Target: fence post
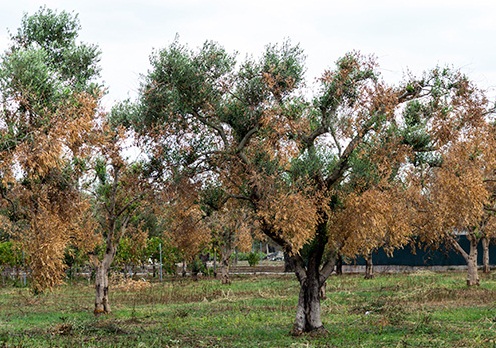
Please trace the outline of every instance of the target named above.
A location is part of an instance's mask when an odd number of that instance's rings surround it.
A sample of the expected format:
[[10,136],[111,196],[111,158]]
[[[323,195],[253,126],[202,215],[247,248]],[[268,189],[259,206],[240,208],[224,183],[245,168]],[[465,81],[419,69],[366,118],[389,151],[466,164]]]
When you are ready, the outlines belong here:
[[161,283],[163,278],[162,273],[162,247],[160,242],[159,244],[159,279]]

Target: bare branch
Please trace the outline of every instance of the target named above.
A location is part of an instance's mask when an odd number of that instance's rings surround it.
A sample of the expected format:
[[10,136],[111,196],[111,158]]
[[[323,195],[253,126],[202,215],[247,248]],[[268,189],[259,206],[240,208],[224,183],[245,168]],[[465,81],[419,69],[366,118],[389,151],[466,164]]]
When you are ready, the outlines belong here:
[[336,183],[342,179],[344,173],[348,167],[349,161],[351,155],[355,149],[360,143],[364,137],[364,133],[358,133],[352,140],[345,149],[341,155],[339,160],[337,164],[332,172],[325,181],[326,187],[330,188]]
[[455,238],[451,236],[449,236],[448,240],[451,245],[462,255],[464,259],[468,261],[469,257],[469,254],[463,249]]
[[236,149],[236,153],[238,154],[243,151],[243,150],[252,136],[258,131],[258,126],[249,130],[245,135],[238,145]]
[[208,127],[209,127],[215,130],[221,138],[224,144],[224,147],[227,148],[228,146],[228,140],[224,130],[221,125],[218,125],[208,121],[205,117],[201,116],[198,111],[193,111],[194,116],[202,123]]
[[335,129],[331,126],[330,129],[330,133],[334,141],[335,145],[338,150],[338,155],[341,156],[342,154],[342,150],[341,145],[340,145],[336,135]]

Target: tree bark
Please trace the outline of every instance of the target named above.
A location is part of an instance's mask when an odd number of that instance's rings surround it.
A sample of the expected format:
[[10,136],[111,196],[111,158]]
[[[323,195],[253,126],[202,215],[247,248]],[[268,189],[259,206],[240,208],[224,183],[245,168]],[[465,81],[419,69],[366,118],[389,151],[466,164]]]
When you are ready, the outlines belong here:
[[295,269],[290,257],[288,254],[289,253],[284,252],[284,272],[286,273],[295,272]]
[[326,242],[326,236],[321,232],[325,232],[325,226],[320,226],[319,232],[309,247],[308,260],[304,261],[300,255],[296,255],[291,257],[300,286],[299,297],[293,331],[294,336],[309,332],[326,332],[321,319],[321,290],[325,285],[327,279],[334,269],[336,263],[337,253],[330,253],[324,265],[321,268]]
[[373,265],[372,252],[365,257],[366,264],[365,277],[363,278],[367,279],[371,279],[374,277],[373,270]]
[[[300,288],[298,301],[295,319],[292,331],[292,335],[299,335],[312,332],[323,333],[327,332],[323,325],[321,318],[320,289],[334,270],[339,250],[342,246],[336,246],[334,250],[329,250],[324,263],[324,252],[328,243],[327,228],[327,219],[322,219],[323,222],[319,223],[316,229],[316,236],[305,246],[305,261],[298,251],[293,250],[293,245],[286,240],[269,224],[262,220],[261,230],[268,236],[282,247],[284,252],[288,254],[291,265],[295,270],[295,274],[299,282]],[[324,212],[321,213],[325,216]]]
[[470,243],[470,249],[468,254],[455,239],[452,239],[452,244],[455,248],[464,258],[467,263],[467,285],[470,286],[479,285],[480,283],[478,274],[477,263],[477,247],[480,239],[471,233],[467,234],[467,238]]
[[325,330],[322,323],[321,318],[320,293],[320,285],[316,277],[312,277],[305,279],[307,280],[300,284],[300,290],[296,316],[292,334],[299,335],[306,332]]
[[321,286],[319,272],[315,272],[315,268],[309,264],[306,270],[303,266],[301,258],[295,260],[297,264],[296,267],[296,271],[300,284],[300,288],[299,297],[293,331],[293,335],[300,335],[306,332],[325,330],[322,323],[321,319],[320,290]]
[[98,316],[102,314],[107,314],[111,312],[109,297],[109,282],[108,275],[110,268],[110,266],[115,256],[116,249],[110,242],[107,247],[103,260],[101,262],[96,259],[95,266],[96,264],[95,285],[95,303],[94,314]]
[[483,273],[490,273],[490,267],[489,252],[489,248],[490,240],[488,237],[484,237],[482,238],[483,256]]
[[467,285],[470,286],[479,285],[480,283],[477,266],[477,256],[478,254],[477,247],[479,239],[474,237],[468,237],[470,244],[470,252],[468,256],[467,263],[468,268],[467,281]]
[[339,254],[336,263],[336,274],[338,275],[342,275],[343,273],[343,258],[341,254]]
[[223,245],[221,248],[221,283],[224,284],[231,284],[230,275],[230,271],[229,266],[230,258],[232,254],[232,248],[231,248],[227,245]]
[[320,287],[319,292],[319,296],[321,300],[325,300],[327,298],[326,295],[326,282],[323,282],[321,286]]

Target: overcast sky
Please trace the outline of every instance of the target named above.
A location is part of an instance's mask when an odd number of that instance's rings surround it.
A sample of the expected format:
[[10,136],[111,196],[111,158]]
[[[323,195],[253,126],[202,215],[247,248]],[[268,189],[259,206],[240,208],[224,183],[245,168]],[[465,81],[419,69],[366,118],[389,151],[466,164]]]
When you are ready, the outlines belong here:
[[449,65],[460,69],[492,95],[496,94],[496,1],[376,0],[337,1],[311,0],[300,1],[284,0],[59,0],[46,1],[17,0],[3,2],[0,14],[0,51],[4,51],[8,44],[8,30],[15,32],[24,13],[32,14],[42,6],[77,13],[82,26],[80,40],[99,45],[102,52],[102,77],[109,90],[105,103],[110,106],[114,101],[136,96],[140,77],[149,67],[148,59],[152,50],[167,47],[178,34],[181,42],[195,49],[207,40],[214,40],[232,52],[237,51],[241,60],[248,54],[258,57],[268,43],[280,43],[288,38],[294,43],[299,43],[307,55],[307,77],[310,82],[349,50],[357,50],[377,57],[385,79],[392,82],[400,81],[407,70],[417,73],[439,65]]

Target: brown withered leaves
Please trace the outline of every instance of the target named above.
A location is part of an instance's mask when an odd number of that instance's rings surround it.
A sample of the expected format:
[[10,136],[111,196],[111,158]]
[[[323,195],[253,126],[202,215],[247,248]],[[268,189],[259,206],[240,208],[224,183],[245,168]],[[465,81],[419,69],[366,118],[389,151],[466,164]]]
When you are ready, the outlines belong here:
[[170,186],[168,190],[163,192],[165,196],[163,198],[166,203],[162,210],[161,215],[168,220],[168,227],[163,233],[179,251],[186,261],[190,261],[205,247],[210,240],[211,236],[209,228],[204,218],[204,215],[198,202],[198,187],[187,178],[182,178],[174,184]]
[[412,211],[409,207],[410,202],[408,193],[398,189],[392,188],[383,190],[375,188],[366,191],[361,194],[352,193],[347,196],[343,207],[332,214],[330,220],[329,227],[331,239],[342,242],[341,254],[351,257],[358,255],[367,255],[379,247],[383,247],[387,250],[393,250],[402,246],[407,242],[412,234]]
[[64,276],[64,265],[63,260],[66,247],[70,244],[85,250],[93,248],[101,240],[94,234],[95,224],[92,218],[88,198],[79,190],[78,181],[82,174],[81,168],[74,163],[90,154],[93,145],[97,140],[95,129],[99,126],[96,121],[98,101],[84,92],[62,103],[45,115],[45,121],[26,124],[33,127],[25,132],[30,135],[19,141],[2,163],[2,170],[10,175],[3,176],[4,184],[10,188],[7,194],[9,200],[18,202],[15,239],[20,242],[26,254],[32,274],[34,292],[41,292],[61,283]]
[[319,222],[318,207],[316,199],[307,196],[300,192],[288,192],[283,190],[279,190],[266,195],[260,203],[257,212],[258,217],[267,224],[278,237],[287,241],[291,250],[285,250],[294,253],[298,253],[301,248],[315,235],[317,224]]

